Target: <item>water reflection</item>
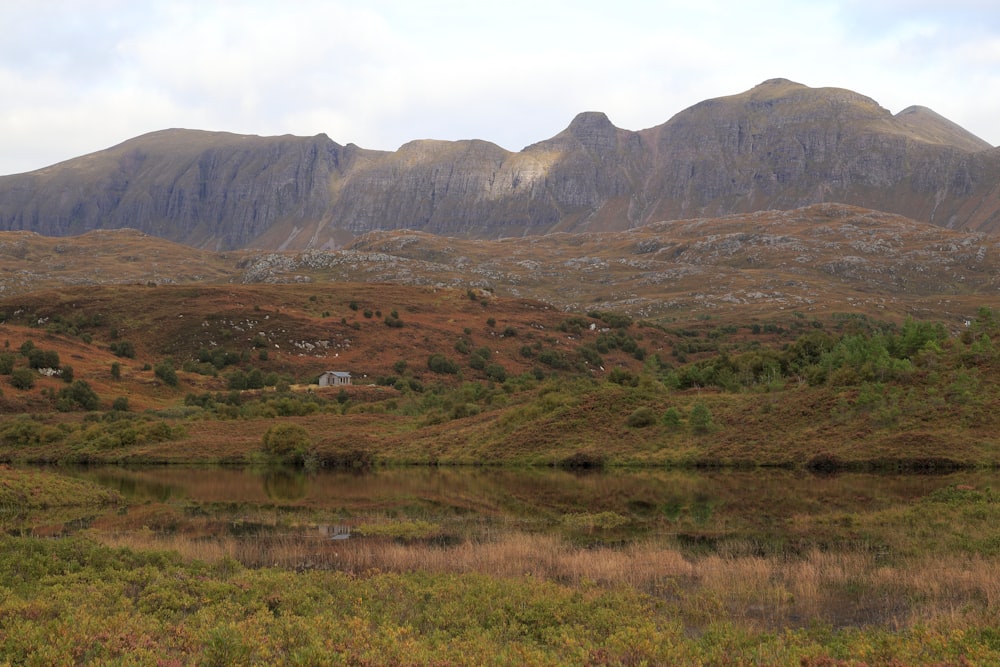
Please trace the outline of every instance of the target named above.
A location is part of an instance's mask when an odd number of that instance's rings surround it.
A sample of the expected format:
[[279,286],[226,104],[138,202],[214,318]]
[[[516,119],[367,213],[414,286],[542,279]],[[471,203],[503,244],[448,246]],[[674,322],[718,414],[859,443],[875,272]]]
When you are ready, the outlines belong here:
[[265,493],[269,499],[281,501],[298,500],[305,497],[308,489],[308,479],[305,473],[291,468],[268,469],[262,476]]
[[109,466],[53,470],[59,473],[86,479],[122,493],[128,506],[99,513],[90,508],[0,518],[4,531],[50,535],[68,534],[84,528],[115,534],[183,535],[196,540],[310,534],[326,540],[347,535],[377,535],[400,540],[419,539],[435,544],[488,539],[511,532],[555,534],[579,545],[617,545],[647,539],[671,541],[693,551],[766,552],[794,550],[871,538],[856,529],[870,513],[910,506],[921,497],[946,486],[997,487],[1000,473],[965,471],[936,476],[855,474],[821,475],[789,470],[630,470],[580,474],[565,470],[419,467],[377,469],[364,473],[341,471],[306,472],[301,469],[167,466],[130,468]]
[[298,469],[202,468],[172,466],[140,468],[96,467],[61,471],[118,491],[131,502],[171,502],[300,508],[344,514],[378,511],[401,515],[502,516],[529,519],[555,519],[569,513],[611,512],[634,517],[652,517],[675,522],[687,521],[703,525],[724,517],[741,516],[741,521],[763,525],[798,515],[835,512],[869,512],[911,502],[939,488],[959,483],[975,487],[996,486],[1000,479],[998,473],[966,471],[937,476],[846,473],[832,476],[785,470],[647,470],[578,474],[564,470],[418,467],[380,469],[364,474],[339,471],[304,472]]

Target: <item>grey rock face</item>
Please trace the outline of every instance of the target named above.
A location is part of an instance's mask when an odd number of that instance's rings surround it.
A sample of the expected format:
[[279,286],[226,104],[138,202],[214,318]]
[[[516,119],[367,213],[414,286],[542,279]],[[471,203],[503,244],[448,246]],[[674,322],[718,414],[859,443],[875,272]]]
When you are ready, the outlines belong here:
[[0,230],[32,230],[47,235],[73,235],[93,229],[129,227],[178,242],[220,250],[254,246],[281,249],[328,248],[365,231],[409,228],[444,235],[491,238],[558,231],[621,230],[656,221],[798,207],[820,202],[840,202],[897,213],[945,227],[990,231],[1000,230],[1000,152],[927,108],[911,107],[894,116],[871,99],[846,90],[811,88],[776,78],[741,94],[700,102],[657,127],[635,132],[616,128],[602,112],[580,113],[561,134],[513,153],[485,141],[414,141],[393,152],[368,151],[352,145],[342,146],[326,137],[255,137],[171,129],[138,137],[113,148],[30,173],[0,177]]

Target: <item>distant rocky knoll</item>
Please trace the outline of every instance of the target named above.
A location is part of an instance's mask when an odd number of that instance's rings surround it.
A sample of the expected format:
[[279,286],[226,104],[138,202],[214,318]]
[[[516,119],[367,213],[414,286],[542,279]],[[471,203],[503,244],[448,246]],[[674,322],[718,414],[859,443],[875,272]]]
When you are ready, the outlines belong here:
[[993,306],[1000,283],[1000,235],[948,230],[891,214],[836,204],[819,204],[799,209],[655,223],[619,232],[583,232],[491,240],[446,237],[410,230],[370,231],[339,250],[310,249],[298,251],[245,250],[215,253],[184,246],[129,230],[91,232],[71,239],[46,237],[28,232],[0,232],[0,298],[44,290],[59,291],[82,285],[280,284],[309,283],[335,285],[368,283],[457,288],[484,299],[491,294],[540,300],[566,310],[612,310],[658,321],[741,313],[741,317],[771,317],[783,312],[809,314],[856,312],[885,316],[911,315],[960,323],[983,305]]
[[894,115],[867,97],[842,89],[810,87],[776,78],[737,95],[704,101],[677,114],[663,125],[639,131],[619,130],[603,113],[584,112],[556,136],[513,153],[487,141],[413,141],[390,153],[334,143],[329,137],[261,137],[175,129],[140,136],[109,149],[28,173],[0,177],[0,228],[64,237],[96,229],[128,228],[212,251],[246,248],[293,250],[340,248],[356,236],[372,231],[410,229],[439,235],[492,239],[566,231],[589,232],[623,230],[654,222],[778,209],[786,210],[821,202],[839,202],[898,214],[946,228],[985,232],[1000,231],[1000,151],[927,108],[911,107]]

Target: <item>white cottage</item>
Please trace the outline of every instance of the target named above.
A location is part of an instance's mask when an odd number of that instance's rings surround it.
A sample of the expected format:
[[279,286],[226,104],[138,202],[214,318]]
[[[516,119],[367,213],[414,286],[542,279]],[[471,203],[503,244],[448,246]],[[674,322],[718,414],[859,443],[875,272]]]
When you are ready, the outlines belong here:
[[351,375],[349,372],[335,371],[327,371],[320,375],[318,383],[320,387],[331,386],[336,386],[351,385]]

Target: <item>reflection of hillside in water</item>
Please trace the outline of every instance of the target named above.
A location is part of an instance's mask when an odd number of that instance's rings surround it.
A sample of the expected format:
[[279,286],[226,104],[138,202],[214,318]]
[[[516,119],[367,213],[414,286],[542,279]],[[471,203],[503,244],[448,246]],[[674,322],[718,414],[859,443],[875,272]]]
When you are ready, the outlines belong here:
[[70,472],[121,492],[131,502],[150,500],[165,502],[182,500],[190,504],[218,504],[299,506],[322,511],[391,511],[399,513],[501,516],[535,519],[577,512],[615,512],[628,515],[679,517],[686,513],[704,514],[710,507],[712,513],[735,517],[751,525],[757,521],[826,512],[868,512],[908,503],[936,489],[953,484],[997,486],[996,473],[962,472],[945,475],[881,475],[846,473],[827,477],[789,470],[706,471],[654,470],[577,473],[564,470],[412,467],[378,470],[364,474],[334,471],[306,472],[294,469],[204,468],[168,466],[133,469],[95,468]]

